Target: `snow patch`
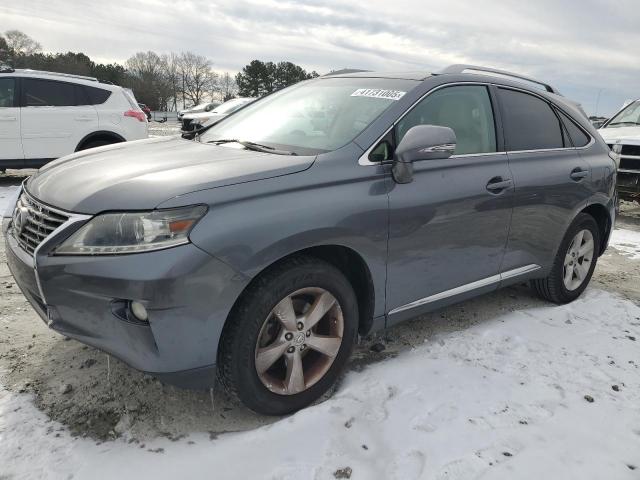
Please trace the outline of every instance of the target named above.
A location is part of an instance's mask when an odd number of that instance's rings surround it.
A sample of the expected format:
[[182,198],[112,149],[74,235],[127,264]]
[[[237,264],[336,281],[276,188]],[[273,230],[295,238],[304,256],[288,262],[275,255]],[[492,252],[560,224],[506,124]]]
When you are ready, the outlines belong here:
[[623,229],[615,229],[612,234],[610,240],[609,245],[624,254],[635,260],[640,260],[640,232]]
[[13,206],[10,204],[14,198],[15,192],[18,186],[5,186],[0,188],[0,217],[6,216],[6,211]]
[[[336,470],[350,468],[354,479],[469,479],[473,478],[524,479],[556,478],[635,479],[640,463],[640,363],[638,355],[640,336],[640,307],[600,290],[590,290],[573,304],[513,312],[465,330],[439,335],[409,352],[349,374],[333,398],[268,426],[245,432],[220,435],[212,440],[205,433],[195,433],[177,442],[157,438],[144,446],[120,440],[98,444],[87,439],[75,438],[33,406],[29,395],[11,393],[0,386],[0,474],[13,478],[116,478],[126,472],[126,478],[203,478],[212,476],[229,479],[333,479]],[[585,395],[593,396],[594,403],[586,402]]]

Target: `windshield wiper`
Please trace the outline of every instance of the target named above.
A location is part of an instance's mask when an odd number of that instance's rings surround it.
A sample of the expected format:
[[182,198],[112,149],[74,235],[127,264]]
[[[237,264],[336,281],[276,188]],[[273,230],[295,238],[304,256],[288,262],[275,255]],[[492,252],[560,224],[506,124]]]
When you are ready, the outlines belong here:
[[260,144],[253,142],[245,141],[237,139],[220,139],[218,140],[211,140],[206,143],[212,143],[218,145],[228,143],[237,143],[243,146],[247,149],[257,151],[276,154],[281,155],[298,155],[294,152],[284,150],[280,150],[269,146]]

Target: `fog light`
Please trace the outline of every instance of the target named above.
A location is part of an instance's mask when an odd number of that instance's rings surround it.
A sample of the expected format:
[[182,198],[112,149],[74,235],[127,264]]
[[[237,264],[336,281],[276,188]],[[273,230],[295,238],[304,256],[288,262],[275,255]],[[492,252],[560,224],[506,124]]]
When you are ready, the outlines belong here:
[[141,321],[148,321],[148,314],[146,308],[141,303],[136,301],[132,301],[130,306],[131,310],[131,311],[136,318]]

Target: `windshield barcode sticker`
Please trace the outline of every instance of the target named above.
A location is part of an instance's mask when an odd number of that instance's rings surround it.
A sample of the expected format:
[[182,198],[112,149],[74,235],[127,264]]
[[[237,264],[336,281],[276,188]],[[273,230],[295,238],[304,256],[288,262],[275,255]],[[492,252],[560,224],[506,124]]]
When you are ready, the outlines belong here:
[[366,97],[387,99],[396,101],[403,97],[406,92],[402,91],[393,90],[375,89],[358,89],[350,95],[353,97]]

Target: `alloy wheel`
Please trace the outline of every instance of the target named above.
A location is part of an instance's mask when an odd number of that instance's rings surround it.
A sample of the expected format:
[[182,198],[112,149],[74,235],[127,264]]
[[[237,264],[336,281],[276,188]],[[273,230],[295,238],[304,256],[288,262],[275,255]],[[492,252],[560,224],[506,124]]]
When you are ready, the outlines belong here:
[[255,351],[255,369],[262,383],[272,392],[282,395],[294,395],[302,392],[318,382],[329,370],[340,350],[344,329],[344,317],[339,303],[331,293],[321,288],[313,287],[298,290],[282,299],[271,311],[265,320],[258,336]]
[[583,229],[576,234],[571,243],[565,256],[563,274],[563,280],[565,288],[570,291],[574,291],[580,287],[588,276],[592,263],[595,249],[594,240],[591,231],[587,229]]

